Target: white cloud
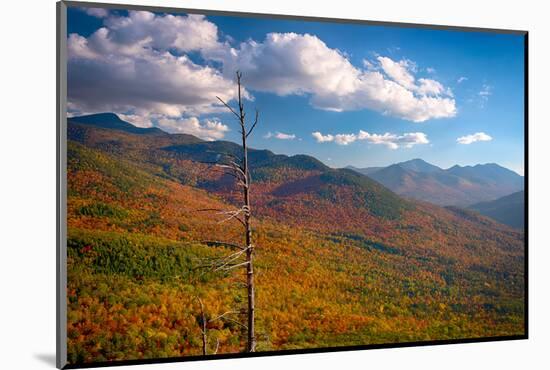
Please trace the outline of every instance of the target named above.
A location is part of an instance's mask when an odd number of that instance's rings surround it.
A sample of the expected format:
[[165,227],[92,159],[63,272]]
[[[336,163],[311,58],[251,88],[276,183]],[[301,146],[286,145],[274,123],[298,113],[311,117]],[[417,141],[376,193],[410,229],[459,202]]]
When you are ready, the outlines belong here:
[[427,67],[426,70],[426,72],[430,74],[434,74],[436,72],[435,68],[429,67]]
[[441,83],[437,81],[432,79],[427,79],[421,78],[418,80],[419,84],[417,91],[421,96],[435,96],[444,95],[452,97],[453,96],[452,92],[449,88],[445,88]]
[[375,70],[377,68],[372,62],[367,59],[363,59],[362,63],[365,68],[369,70]]
[[158,15],[145,11],[130,11],[127,17],[109,17],[105,24],[110,32],[110,37],[113,42],[120,45],[130,45],[141,43],[153,48],[166,50],[172,48],[184,52],[217,49],[224,46],[218,40],[218,30],[216,25],[208,20],[202,15],[191,14],[187,15]]
[[317,142],[321,143],[326,142],[330,142],[334,140],[334,136],[329,134],[327,135],[323,135],[319,132],[313,132],[312,135],[316,140]]
[[[68,100],[73,109],[79,111],[109,111],[145,115],[158,114],[170,117],[177,117],[218,111],[225,109],[219,104],[216,95],[227,101],[234,99],[236,90],[233,80],[225,77],[215,68],[195,64],[186,55],[176,56],[161,47],[173,47],[182,50],[200,50],[209,48],[214,44],[211,34],[217,32],[217,27],[200,16],[160,16],[145,12],[130,12],[129,17],[111,17],[105,22],[110,26],[100,28],[87,38],[74,34],[68,36]],[[181,32],[189,32],[183,41]]]
[[128,114],[118,113],[119,118],[132,124],[137,127],[146,128],[153,127],[152,117],[148,115]]
[[328,142],[334,142],[340,145],[347,145],[356,141],[365,141],[371,144],[380,144],[392,149],[397,149],[401,147],[411,148],[415,145],[422,144],[428,144],[429,142],[426,134],[419,132],[411,133],[407,133],[400,135],[388,133],[382,134],[371,134],[361,129],[358,134],[340,134],[332,135],[330,134],[324,135],[319,132],[313,132],[312,135],[319,143]]
[[109,14],[109,13],[108,9],[102,8],[85,8],[84,10],[88,15],[99,18],[106,18]]
[[371,109],[380,112],[385,115],[389,115],[416,122],[422,122],[431,119],[452,117],[456,115],[456,106],[453,98],[438,96],[420,96],[393,81],[387,80],[380,72],[364,72],[357,83],[357,90],[351,94],[339,96],[335,95],[313,96],[312,103],[316,106],[324,109],[336,111]]
[[493,138],[487,134],[483,132],[479,132],[474,134],[463,136],[456,139],[457,143],[462,144],[468,145],[479,141],[491,141]]
[[381,144],[386,146],[391,149],[397,149],[400,147],[411,148],[415,145],[422,144],[428,144],[429,142],[426,134],[421,132],[409,133],[405,133],[401,135],[386,133],[382,135],[378,134],[371,134],[362,130],[361,129],[358,136],[359,140],[364,140],[372,144]]
[[360,72],[337,50],[328,48],[325,43],[315,36],[307,34],[301,35],[294,33],[269,33],[261,44],[252,40],[241,44],[238,50],[234,50],[234,53],[226,55],[224,62],[224,71],[232,74],[236,70],[242,71],[248,86],[256,90],[272,92],[282,96],[293,94],[327,94],[338,91],[342,94],[348,94],[354,91],[356,80]]
[[312,135],[316,140],[316,141],[320,143],[327,142],[333,142],[333,141],[339,145],[347,145],[357,140],[357,136],[354,134],[349,134],[323,135],[319,132],[313,132]]
[[208,141],[218,140],[222,139],[229,130],[228,126],[215,119],[208,119],[200,123],[199,118],[193,117],[187,118],[172,119],[164,118],[158,119],[157,126],[166,131],[172,133],[184,133],[193,135]]
[[389,58],[380,56],[376,59],[380,68],[376,67],[369,60],[363,60],[365,69],[354,67],[340,50],[330,48],[315,35],[290,33],[269,33],[262,43],[251,40],[240,44],[239,48],[227,51],[221,58],[225,75],[238,69],[243,72],[245,85],[252,89],[275,93],[282,96],[291,95],[305,95],[310,97],[310,103],[317,108],[336,112],[369,109],[411,121],[420,122],[430,119],[452,117],[457,113],[454,99],[449,95],[450,90],[442,86],[438,94],[433,93],[429,96],[418,92],[419,88],[412,73],[417,70],[415,63],[408,60],[396,62]]
[[334,136],[334,140],[336,144],[341,145],[347,145],[357,140],[357,136],[354,134],[338,134]]
[[468,80],[468,77],[462,76],[457,79],[457,83],[459,84],[463,82]]
[[396,62],[389,58],[380,56],[377,58],[383,70],[391,79],[407,89],[412,90],[415,88],[415,79],[413,75],[409,72],[410,63],[405,60],[399,61],[401,62]]
[[[408,60],[397,61],[381,56],[363,67],[352,66],[344,52],[329,47],[315,35],[290,33],[269,33],[261,43],[250,39],[233,48],[228,41],[220,42],[217,26],[201,15],[178,16],[157,14],[141,11],[130,11],[127,16],[106,16],[104,26],[87,38],[72,33],[68,39],[69,64],[68,69],[68,101],[75,111],[112,111],[118,113],[147,116],[155,114],[171,118],[223,111],[215,96],[230,101],[235,98],[234,72],[239,69],[243,74],[243,83],[248,89],[274,93],[280,95],[303,95],[308,97],[311,105],[319,109],[332,111],[369,110],[415,122],[421,122],[431,119],[452,117],[456,115],[456,106],[450,90],[435,80],[415,79],[416,64]],[[187,56],[188,52],[198,52],[207,63],[203,65],[196,64]],[[251,95],[245,90],[245,98],[252,99]],[[340,138],[340,142],[349,142],[349,138]]]
[[263,137],[267,139],[272,138],[283,140],[292,140],[296,139],[296,135],[294,134],[288,134],[280,132],[274,132],[276,133],[269,132]]

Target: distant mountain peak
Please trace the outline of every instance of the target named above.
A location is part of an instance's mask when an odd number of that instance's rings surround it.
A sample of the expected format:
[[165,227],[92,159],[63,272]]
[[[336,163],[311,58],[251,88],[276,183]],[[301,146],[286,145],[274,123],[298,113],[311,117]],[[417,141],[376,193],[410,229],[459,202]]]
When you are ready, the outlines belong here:
[[413,163],[430,164],[424,160],[420,158],[415,158],[411,159],[400,163]]
[[415,158],[403,162],[397,163],[381,168],[367,168],[359,169],[351,167],[351,169],[368,176],[382,184],[398,194],[408,197],[430,202],[441,205],[456,205],[465,206],[482,201],[490,200],[524,189],[523,177],[513,171],[494,163],[479,164],[466,166],[454,165],[446,170],[431,164],[420,158]]
[[483,176],[488,173],[491,173],[492,175],[505,176],[510,176],[515,177],[519,179],[523,177],[514,171],[500,165],[496,163],[484,163],[486,164],[467,165],[463,166],[457,165],[453,166],[446,170],[447,172],[452,173],[459,175],[478,176]]
[[480,163],[473,165],[464,165],[462,166],[457,164],[449,168],[448,169],[448,170],[453,169],[463,169],[482,168],[501,168],[507,170],[509,170],[507,168],[493,162],[489,163]]
[[128,122],[122,120],[117,114],[110,112],[105,112],[101,113],[97,113],[79,116],[73,116],[68,118],[68,119],[79,122],[84,123],[92,123],[96,122],[109,123],[125,123],[134,126],[136,126]]
[[166,132],[156,127],[149,127],[147,128],[139,127],[129,122],[122,120],[117,114],[110,112],[104,112],[102,113],[98,113],[80,116],[69,117],[67,122],[89,125],[106,129],[111,129],[128,132],[136,134],[145,134],[168,135]]
[[399,166],[407,170],[423,173],[430,173],[442,171],[443,170],[439,167],[429,163],[419,158],[415,158],[407,161],[398,163]]

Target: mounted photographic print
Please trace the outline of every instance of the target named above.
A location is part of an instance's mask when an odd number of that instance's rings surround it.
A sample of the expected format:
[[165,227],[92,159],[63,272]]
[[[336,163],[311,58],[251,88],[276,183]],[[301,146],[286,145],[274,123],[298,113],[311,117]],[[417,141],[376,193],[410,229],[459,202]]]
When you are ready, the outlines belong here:
[[69,368],[517,339],[527,339],[527,32],[318,18],[70,2],[58,2],[58,368]]

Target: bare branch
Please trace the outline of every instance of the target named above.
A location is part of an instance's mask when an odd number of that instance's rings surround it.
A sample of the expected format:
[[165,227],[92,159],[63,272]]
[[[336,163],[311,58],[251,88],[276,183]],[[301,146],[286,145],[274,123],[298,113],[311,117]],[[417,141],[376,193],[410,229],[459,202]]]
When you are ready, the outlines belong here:
[[229,175],[233,177],[237,180],[241,180],[242,179],[242,175],[240,172],[236,171],[231,167],[231,171],[227,170],[227,169],[217,165],[216,166],[211,168],[214,170],[219,172],[217,173],[220,173],[224,175]]
[[227,271],[233,268],[243,264],[233,264],[243,257],[244,257],[244,253],[253,248],[250,246],[230,254],[221,258],[217,258],[213,257],[209,258],[203,258],[201,259],[207,263],[201,265],[196,268],[207,268],[213,271]]
[[245,266],[249,264],[250,263],[249,261],[245,261],[245,262],[233,265],[224,266],[216,268],[214,271],[218,271],[222,270],[225,271],[229,271],[238,267]]
[[245,250],[246,248],[239,245],[227,242],[221,241],[213,241],[207,240],[205,241],[201,241],[202,244],[205,244],[211,246],[224,246],[232,248],[240,249],[241,250]]
[[220,265],[217,267],[223,267],[223,266],[231,264],[234,261],[238,260],[242,255],[245,251],[246,250],[241,250],[243,251],[236,252],[230,255],[229,255],[218,261],[216,262]]
[[[222,152],[222,153],[216,151],[210,150],[206,150],[205,152],[219,155],[221,157],[227,157],[232,158],[234,162],[237,162],[241,160],[241,158],[231,153],[226,152]],[[216,164],[220,162],[200,162],[198,163],[209,164]]]
[[251,246],[249,246],[240,251],[236,252],[233,253],[223,258],[222,261],[231,262],[237,259],[243,255],[248,249],[251,249]]
[[238,321],[227,317],[226,320],[236,324],[246,329],[247,330],[248,330],[248,326],[243,324]]
[[244,172],[244,168],[239,164],[234,161],[231,161],[230,164],[231,165],[239,169]]
[[[235,216],[230,218],[230,219],[234,219],[238,221],[238,222],[244,226],[245,226],[245,222],[244,221],[241,217]],[[220,221],[217,223],[219,224],[223,223],[230,220],[228,219]]]
[[220,319],[229,314],[237,313],[237,311],[228,311],[210,320],[209,321],[209,322],[213,322]]
[[221,212],[225,211],[221,209],[209,208],[206,208],[202,209],[195,210],[198,212],[213,211],[217,212]]
[[244,177],[245,176],[244,171],[239,165],[233,162],[232,161],[230,165],[220,164],[215,164],[216,167],[232,169],[239,173]]
[[217,153],[220,154],[223,156],[225,156],[230,157],[234,159],[234,161],[239,161],[242,159],[238,157],[237,156],[230,153]]
[[238,216],[240,214],[244,212],[243,209],[238,209],[240,210],[232,211],[220,212],[219,214],[229,215],[228,217],[220,221],[217,222],[219,223],[223,223],[235,218],[239,219]]
[[219,97],[217,96],[215,97],[226,107],[239,119],[241,118],[239,114],[233,110],[234,109],[230,106],[224,101]]
[[250,135],[258,122],[258,118],[259,114],[258,110],[256,108],[255,115],[255,119],[253,124],[246,135],[246,138]]
[[250,186],[244,182],[240,180],[239,180],[236,185],[244,188],[248,188]]
[[214,211],[221,215],[229,215],[228,217],[222,220],[218,221],[218,223],[224,223],[233,219],[235,219],[240,222],[243,226],[247,226],[244,220],[237,216],[245,211],[242,208],[237,210],[226,210],[210,208],[205,208],[207,209],[199,209],[195,211],[199,212]]

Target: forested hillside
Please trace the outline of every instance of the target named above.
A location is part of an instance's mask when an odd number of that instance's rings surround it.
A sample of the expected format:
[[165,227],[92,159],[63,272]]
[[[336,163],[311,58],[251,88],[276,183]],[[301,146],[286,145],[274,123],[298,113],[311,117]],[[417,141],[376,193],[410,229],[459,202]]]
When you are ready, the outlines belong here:
[[[374,180],[350,170],[332,170],[310,156],[281,156],[265,150],[251,150],[253,229],[256,246],[256,314],[259,351],[344,346],[380,343],[518,335],[524,334],[524,233],[470,211],[403,199]],[[234,220],[218,223],[224,218],[200,209],[224,209],[237,201],[238,194],[231,178],[211,166],[224,155],[238,154],[239,147],[231,142],[206,142],[189,135],[172,135],[161,131],[130,127],[111,115],[68,120],[68,351],[70,363],[197,355],[202,354],[201,301],[208,321],[208,353],[242,352],[246,337],[242,323],[246,292],[242,287],[244,271],[220,272],[202,268],[207,260],[227,254],[228,250],[211,241],[241,241],[242,234]]]

